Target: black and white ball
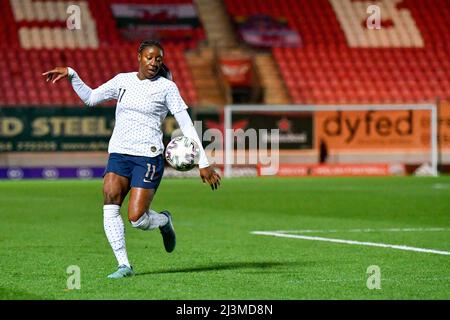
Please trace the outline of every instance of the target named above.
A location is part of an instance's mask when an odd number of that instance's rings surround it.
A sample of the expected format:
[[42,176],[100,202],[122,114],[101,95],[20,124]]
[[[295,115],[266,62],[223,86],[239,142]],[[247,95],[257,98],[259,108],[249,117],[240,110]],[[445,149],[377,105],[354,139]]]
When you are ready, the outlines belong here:
[[171,140],[168,144],[165,151],[165,157],[167,161],[172,167],[178,171],[188,171],[194,168],[198,163],[200,155],[200,150],[198,144],[192,139],[188,137],[184,136],[180,136]]

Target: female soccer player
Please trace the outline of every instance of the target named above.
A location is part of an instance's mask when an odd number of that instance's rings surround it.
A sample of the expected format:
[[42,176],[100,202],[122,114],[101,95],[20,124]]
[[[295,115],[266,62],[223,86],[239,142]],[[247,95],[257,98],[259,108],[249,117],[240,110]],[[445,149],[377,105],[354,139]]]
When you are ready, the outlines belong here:
[[126,249],[124,224],[120,212],[120,208],[126,196],[130,192],[128,211],[128,218],[133,227],[144,230],[159,228],[163,238],[164,247],[167,252],[172,252],[176,244],[176,238],[171,215],[168,211],[158,213],[149,208],[162,178],[164,166],[161,124],[169,111],[174,115],[184,135],[194,139],[200,147],[199,168],[201,179],[215,190],[220,184],[220,177],[209,164],[198,135],[186,110],[187,106],[181,97],[176,84],[172,81],[170,72],[163,62],[164,50],[158,41],[143,41],[138,51],[139,72],[121,73],[97,88],[93,90],[84,83],[73,68],[67,67],[58,67],[44,73],[46,80],[54,83],[68,76],[74,90],[86,105],[93,106],[108,100],[117,99],[115,126],[109,144],[109,159],[105,170],[103,187],[104,201],[103,211],[105,232],[119,265],[118,270],[108,276],[110,278],[121,278],[135,275],[128,258]]

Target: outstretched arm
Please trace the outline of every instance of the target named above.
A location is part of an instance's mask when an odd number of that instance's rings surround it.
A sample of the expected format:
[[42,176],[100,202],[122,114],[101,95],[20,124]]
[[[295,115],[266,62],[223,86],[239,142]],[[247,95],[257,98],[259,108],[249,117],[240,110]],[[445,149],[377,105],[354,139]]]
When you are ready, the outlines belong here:
[[80,98],[86,105],[90,106],[94,106],[104,101],[117,98],[117,91],[114,84],[114,78],[97,88],[93,90],[83,82],[76,72],[76,71],[69,67],[57,67],[52,70],[43,73],[42,75],[47,77],[45,81],[55,83],[61,79],[68,77],[71,83],[74,90]]
[[213,190],[217,189],[220,184],[221,177],[209,164],[206,154],[203,148],[200,140],[190,117],[186,110],[182,110],[174,114],[174,116],[178,123],[183,134],[184,135],[196,141],[199,146],[200,150],[199,168],[202,181],[209,184]]

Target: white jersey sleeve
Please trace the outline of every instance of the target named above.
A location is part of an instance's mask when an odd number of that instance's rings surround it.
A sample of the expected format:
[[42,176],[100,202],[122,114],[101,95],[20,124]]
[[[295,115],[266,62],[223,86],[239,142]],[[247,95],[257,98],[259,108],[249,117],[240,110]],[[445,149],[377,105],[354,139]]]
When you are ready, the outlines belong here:
[[172,115],[174,115],[180,111],[188,109],[188,107],[185,103],[180,94],[178,88],[174,82],[170,81],[168,87],[166,95],[166,104],[168,108]]
[[117,76],[108,81],[97,88],[93,90],[83,82],[74,69],[68,67],[68,76],[74,90],[80,98],[86,105],[90,106],[94,106],[102,102],[118,98],[119,91],[117,87]]
[[186,136],[196,141],[199,146],[200,152],[199,165],[199,169],[204,168],[209,166],[208,160],[199,137],[190,117],[186,110],[183,110],[173,115],[177,121],[184,136]]

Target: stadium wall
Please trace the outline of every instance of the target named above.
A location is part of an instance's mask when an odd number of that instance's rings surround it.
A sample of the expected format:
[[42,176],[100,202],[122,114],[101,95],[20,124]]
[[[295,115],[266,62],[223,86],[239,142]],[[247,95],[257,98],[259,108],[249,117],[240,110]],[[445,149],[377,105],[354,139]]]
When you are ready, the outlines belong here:
[[[97,168],[103,168],[107,160],[107,145],[113,125],[114,108],[100,108],[93,113],[79,108],[62,108],[0,108],[0,167],[7,171],[10,168]],[[406,150],[401,148],[393,148],[386,150],[381,148],[375,149],[329,148],[328,163],[373,163],[394,162],[405,163],[407,167],[414,168],[418,166],[429,158],[429,154],[418,148]],[[438,141],[440,172],[448,172],[450,165],[450,102],[442,102],[439,106],[439,122]],[[314,147],[307,149],[296,149],[279,150],[280,163],[305,164],[318,163],[321,156],[317,138]],[[193,108],[192,118],[202,125],[198,130],[202,133],[209,129],[223,130],[224,116],[222,111],[217,110]],[[169,116],[164,123],[164,139],[166,144],[174,132],[178,129],[175,119]],[[48,146],[60,145],[65,142],[73,143],[82,146],[81,151],[74,147],[71,151],[57,148],[61,151],[45,150]],[[213,152],[208,151],[208,156],[225,160],[221,149]],[[255,174],[255,164],[242,170],[244,175]],[[417,125],[430,124],[423,120],[413,117]],[[402,120],[407,124],[409,114],[405,113]],[[234,123],[238,127],[244,123]],[[317,136],[320,132],[316,131],[313,135]],[[205,147],[210,142],[205,141]],[[3,178],[8,178],[6,172]],[[177,176],[174,172],[170,176]]]

